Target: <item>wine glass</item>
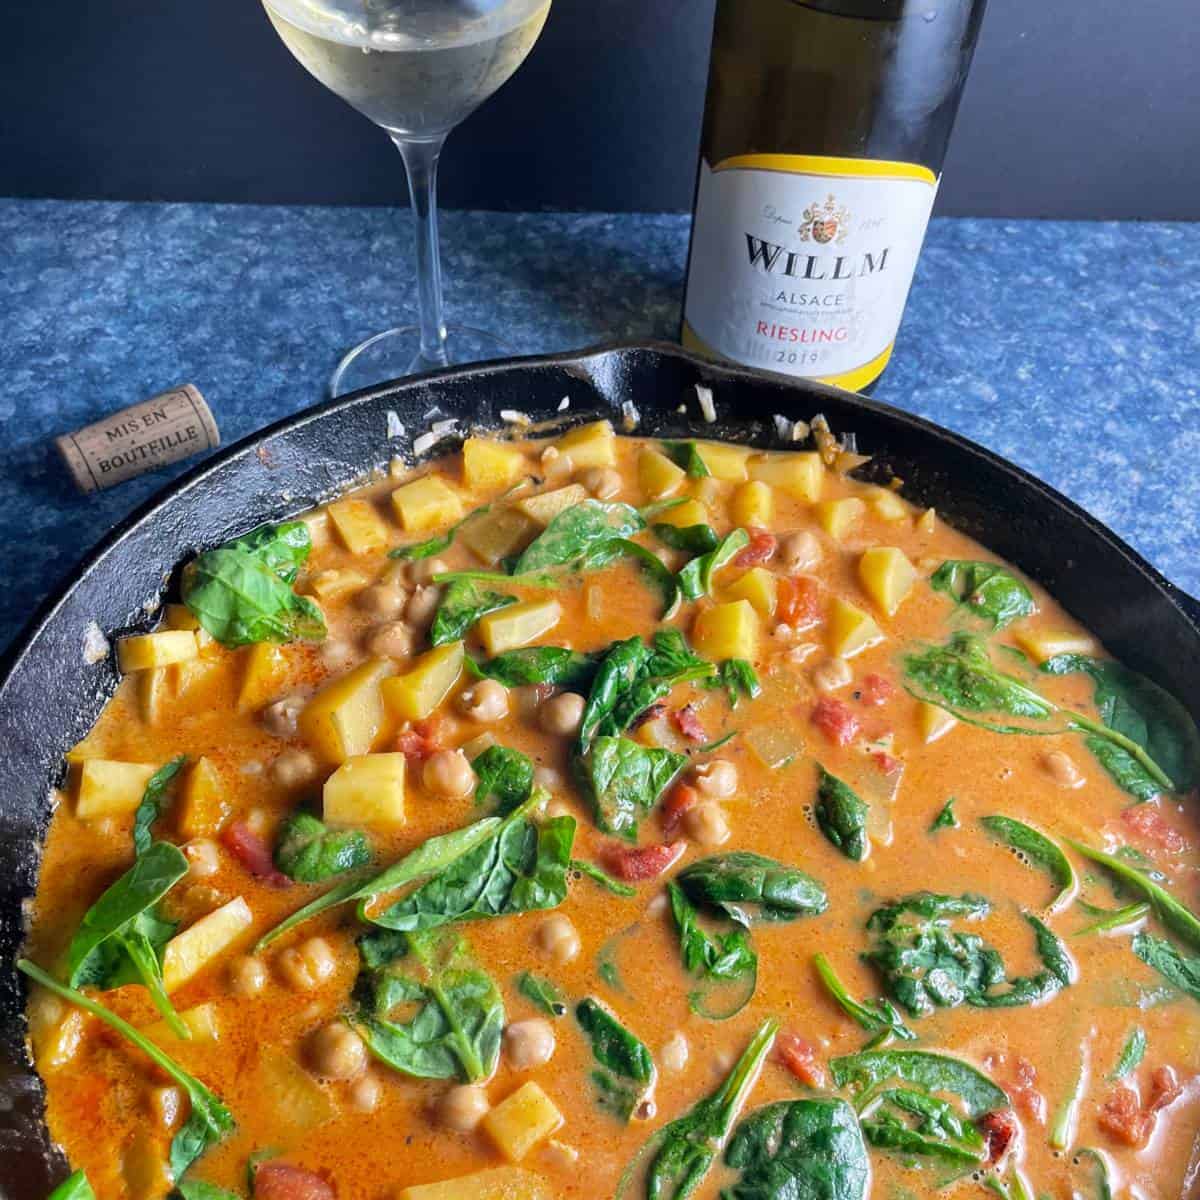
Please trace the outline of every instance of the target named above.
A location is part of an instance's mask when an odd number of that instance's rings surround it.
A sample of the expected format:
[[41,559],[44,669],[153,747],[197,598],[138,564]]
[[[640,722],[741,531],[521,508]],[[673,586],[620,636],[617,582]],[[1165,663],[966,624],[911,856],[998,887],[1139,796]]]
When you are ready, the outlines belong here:
[[406,168],[415,228],[419,326],[391,329],[375,335],[347,353],[334,372],[330,387],[334,396],[389,378],[504,354],[504,344],[486,332],[444,324],[437,222],[436,177],[438,161],[447,133],[514,74],[531,49],[547,18],[551,0],[262,0],[270,21],[294,57],[319,81],[382,128],[398,148]]

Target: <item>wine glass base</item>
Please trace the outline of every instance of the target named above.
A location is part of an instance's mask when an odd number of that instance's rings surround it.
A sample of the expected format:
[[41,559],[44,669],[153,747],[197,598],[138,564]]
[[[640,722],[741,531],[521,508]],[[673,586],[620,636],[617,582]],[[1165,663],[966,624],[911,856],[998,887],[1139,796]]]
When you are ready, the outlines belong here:
[[352,349],[341,359],[330,380],[330,396],[335,397],[395,379],[444,367],[504,357],[512,353],[511,348],[490,333],[468,327],[449,325],[443,346],[446,356],[438,360],[427,358],[421,353],[420,332],[417,326],[400,327],[376,334]]

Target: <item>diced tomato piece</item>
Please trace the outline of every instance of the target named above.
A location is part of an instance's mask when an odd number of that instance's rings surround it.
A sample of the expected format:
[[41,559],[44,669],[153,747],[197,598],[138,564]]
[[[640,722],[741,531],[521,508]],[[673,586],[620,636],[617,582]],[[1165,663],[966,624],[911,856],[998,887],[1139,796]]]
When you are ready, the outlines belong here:
[[1044,1124],[1046,1120],[1047,1104],[1045,1097],[1037,1088],[1037,1072],[1032,1062],[1023,1056],[1004,1053],[992,1053],[985,1058],[984,1063],[989,1072],[1001,1078],[1017,1109],[1030,1118]]
[[436,717],[414,722],[408,727],[400,731],[396,736],[394,745],[396,750],[417,761],[423,761],[439,751],[445,748],[445,723],[441,718]]
[[690,741],[697,743],[705,743],[708,739],[708,735],[693,705],[688,704],[672,712],[672,720],[683,737]]
[[777,585],[776,620],[796,629],[807,629],[818,623],[821,618],[821,591],[819,582],[810,576],[779,578]]
[[1098,1119],[1099,1126],[1117,1141],[1132,1147],[1143,1146],[1148,1139],[1154,1123],[1154,1116],[1143,1111],[1136,1092],[1129,1086],[1121,1085],[1115,1089],[1101,1108]]
[[885,751],[872,751],[870,756],[880,772],[886,776],[895,774],[902,770],[904,765],[902,760]]
[[1168,823],[1159,810],[1151,803],[1143,803],[1124,810],[1121,815],[1121,820],[1141,838],[1172,853],[1182,853],[1188,849],[1187,839],[1176,829]]
[[656,702],[645,709],[635,717],[630,726],[631,729],[636,729],[650,721],[659,718],[666,710],[666,704],[662,702]]
[[774,1058],[800,1082],[806,1086],[818,1088],[825,1086],[826,1077],[824,1068],[817,1058],[816,1049],[810,1042],[799,1035],[789,1032],[782,1032],[776,1038],[774,1049]]
[[863,679],[858,690],[858,697],[862,703],[871,706],[880,706],[890,700],[895,693],[895,685],[885,677],[876,673],[869,673]]
[[253,1188],[255,1200],[336,1200],[336,1190],[319,1175],[302,1168],[279,1162],[270,1162],[258,1166],[255,1171]]
[[661,803],[659,811],[660,821],[667,837],[673,836],[684,813],[698,802],[700,798],[699,791],[688,784],[681,782],[676,784]]
[[682,840],[670,843],[640,847],[626,846],[610,843],[601,852],[601,857],[608,870],[619,879],[629,882],[643,881],[659,876],[676,862],[684,853],[687,843]]
[[1183,1094],[1183,1089],[1173,1068],[1167,1065],[1156,1068],[1151,1077],[1150,1088],[1146,1106],[1150,1112],[1157,1112],[1173,1104]]
[[245,822],[234,821],[221,832],[221,842],[250,874],[272,886],[281,887],[290,886],[291,880],[276,869],[269,845],[263,837],[252,830]]
[[1010,1147],[1018,1131],[1017,1120],[1010,1110],[998,1110],[983,1114],[976,1123],[984,1139],[988,1164],[995,1164],[1001,1160]]
[[771,532],[758,527],[750,527],[747,531],[750,536],[750,542],[732,560],[733,566],[741,568],[747,568],[762,564],[773,557],[777,548],[777,539]]
[[811,714],[812,723],[833,743],[840,746],[848,745],[857,737],[860,727],[858,719],[844,702],[828,697],[823,697],[817,704]]

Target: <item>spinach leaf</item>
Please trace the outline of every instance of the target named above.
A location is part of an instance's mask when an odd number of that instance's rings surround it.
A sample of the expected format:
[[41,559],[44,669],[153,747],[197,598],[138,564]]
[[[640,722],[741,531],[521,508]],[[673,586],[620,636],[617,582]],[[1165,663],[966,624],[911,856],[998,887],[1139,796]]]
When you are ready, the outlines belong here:
[[662,453],[669,458],[678,466],[684,469],[689,477],[695,479],[708,477],[711,473],[700,454],[696,443],[692,441],[665,441],[661,443]]
[[869,846],[867,831],[869,806],[847,785],[818,764],[818,794],[814,812],[818,825],[828,840],[852,861],[862,861],[867,857]]
[[140,856],[150,849],[152,842],[152,826],[161,814],[167,790],[174,777],[187,762],[187,755],[180,755],[160,767],[149,779],[134,817],[133,838],[135,854]]
[[627,538],[644,528],[645,522],[636,510],[623,503],[608,503],[587,499],[560,512],[516,559],[511,574],[516,575],[556,568],[566,568],[576,564],[594,547],[615,538]]
[[196,1179],[190,1180],[186,1179],[179,1182],[168,1200],[241,1200],[237,1194],[202,1180]]
[[655,554],[641,545],[626,538],[615,538],[599,544],[586,554],[581,563],[581,569],[587,571],[603,569],[619,559],[629,558],[661,598],[663,609],[661,620],[666,621],[672,619],[678,611],[681,601],[681,594],[677,578]]
[[309,598],[298,595],[290,588],[312,547],[308,530],[304,522],[289,522],[277,525],[265,525],[221,547],[202,553],[184,568],[181,583],[181,598],[203,628],[221,644],[232,647],[266,641],[283,642],[296,638],[320,640],[327,634],[320,608]]
[[597,866],[584,860],[572,859],[570,863],[570,869],[591,879],[609,893],[625,898],[636,897],[637,889],[614,878]]
[[646,815],[687,764],[687,756],[664,748],[646,747],[625,737],[596,737],[590,751],[571,762],[576,783],[591,805],[597,826],[604,832],[632,841],[636,840],[639,821]]
[[1108,1075],[1109,1080],[1115,1082],[1124,1078],[1137,1068],[1144,1056],[1147,1046],[1147,1035],[1142,1027],[1135,1027],[1127,1037],[1113,1070]]
[[178,1181],[195,1160],[207,1149],[235,1130],[235,1123],[232,1115],[219,1098],[198,1080],[185,1071],[145,1036],[103,1005],[74,988],[63,985],[27,959],[19,959],[16,964],[23,973],[64,1000],[96,1017],[144,1053],[182,1088],[188,1097],[191,1107],[190,1115],[174,1137],[169,1150],[169,1168],[174,1179]]
[[[417,543],[394,548],[387,553],[389,558],[410,561],[416,561],[426,559],[442,553],[449,549],[459,531],[471,521],[489,512],[493,506],[489,503],[479,506],[468,513],[443,533]],[[523,481],[504,492],[506,496],[528,481]]]
[[629,1196],[628,1185],[644,1155],[653,1154],[646,1176],[645,1200],[684,1200],[698,1188],[725,1143],[758,1077],[761,1068],[774,1042],[780,1023],[772,1018],[761,1025],[720,1087],[685,1114],[662,1127],[651,1139],[627,1169],[618,1188],[618,1198]]
[[95,1194],[88,1181],[84,1172],[81,1170],[76,1172],[54,1189],[47,1200],[95,1200]]
[[954,811],[955,798],[951,797],[946,802],[930,826],[931,833],[943,828],[959,828],[959,823]]
[[787,921],[824,912],[828,903],[824,886],[799,869],[751,852],[733,851],[699,860],[680,872],[675,881],[693,904],[718,910],[746,928],[753,921]]
[[[1080,1170],[1072,1173],[1072,1200],[1112,1200],[1114,1195],[1108,1159],[1102,1152],[1089,1147],[1082,1147],[1075,1152],[1072,1165]],[[1085,1184],[1090,1190],[1090,1194],[1085,1194],[1074,1185],[1075,1176],[1085,1168],[1089,1177]]]
[[[750,1001],[756,988],[758,959],[745,930],[739,927],[716,938],[703,929],[698,922],[698,911],[678,885],[673,880],[667,886],[672,912],[678,931],[684,968],[690,974],[703,979],[705,986],[689,995],[689,1005],[694,1012],[708,1019],[723,1020],[735,1015]],[[713,995],[727,1002],[713,1004]],[[721,986],[731,983],[739,985],[732,989]]]
[[967,1003],[975,1007],[988,1008],[1014,1007],[1043,1002],[1074,982],[1076,974],[1074,964],[1061,940],[1038,917],[1026,912],[1024,918],[1034,931],[1035,943],[1044,968],[1032,975],[1005,979],[1006,989],[1001,991],[989,991],[967,995]]
[[1094,701],[1105,726],[1129,739],[1144,751],[1168,779],[1158,778],[1119,744],[1086,743],[1122,788],[1144,801],[1166,788],[1185,793],[1200,782],[1200,733],[1182,705],[1157,684],[1117,662],[1081,655],[1066,654],[1054,657],[1042,665],[1042,671],[1058,675],[1084,672],[1094,684]]
[[725,536],[716,548],[691,560],[679,573],[679,585],[685,599],[694,601],[711,594],[714,574],[731,561],[751,541],[746,529],[736,528]]
[[947,560],[930,577],[931,587],[952,597],[957,603],[990,623],[994,630],[1000,630],[1015,620],[1032,614],[1037,609],[1028,587],[1003,567],[990,562],[963,560]]
[[155,843],[136,859],[132,867],[109,887],[86,912],[68,948],[68,981],[71,988],[92,987],[104,990],[135,981],[146,987],[154,1003],[174,1033],[183,1039],[191,1036],[166,995],[162,973],[162,952],[177,927],[157,915],[157,907],[162,898],[188,873],[187,859],[177,847],[167,842]]
[[[374,1056],[401,1073],[420,1078],[460,1078],[473,1082],[489,1078],[497,1065],[505,1019],[503,1000],[493,980],[471,961],[462,939],[409,935],[407,940],[411,961],[406,956],[369,972],[356,989],[365,1002],[351,1022]],[[399,1007],[406,1014],[407,1020],[392,1020],[392,1012]]]
[[725,689],[730,707],[735,709],[741,696],[751,699],[756,699],[761,692],[761,686],[756,672],[750,663],[741,659],[728,659],[720,664],[714,677],[702,682],[706,688],[721,687]]
[[875,1147],[896,1152],[905,1157],[928,1158],[955,1167],[970,1167],[982,1162],[986,1155],[983,1137],[971,1122],[962,1118],[948,1102],[920,1091],[906,1088],[884,1090],[879,1097],[879,1104],[861,1124],[865,1137]]
[[1009,1099],[1005,1092],[974,1066],[956,1057],[920,1050],[896,1049],[868,1051],[832,1059],[829,1065],[836,1087],[848,1087],[858,1093],[857,1106],[861,1109],[867,1104],[879,1085],[898,1080],[933,1093],[948,1093],[958,1096],[964,1103],[968,1116],[977,1118],[987,1112],[1009,1107]]
[[813,957],[813,964],[821,981],[838,1006],[863,1029],[874,1036],[867,1047],[872,1048],[884,1044],[893,1037],[903,1040],[914,1040],[916,1035],[907,1028],[895,1007],[886,999],[859,1001],[850,994],[823,953],[819,953]]
[[574,689],[587,685],[594,674],[595,664],[591,656],[566,648],[550,646],[536,646],[506,652],[485,662],[474,661],[468,654],[464,660],[467,670],[476,677],[494,679],[509,687],[546,683]]
[[657,523],[652,526],[652,530],[662,543],[671,549],[687,553],[694,556],[707,553],[715,549],[721,540],[710,526],[703,524],[681,527],[665,523]]
[[1123,886],[1145,898],[1160,921],[1169,929],[1193,947],[1200,948],[1200,918],[1161,886],[1118,857],[1071,839],[1064,839],[1072,848],[1085,857],[1107,868]]
[[1047,910],[1051,914],[1058,912],[1071,903],[1077,888],[1077,881],[1074,869],[1064,852],[1056,843],[1036,829],[1016,819],[1001,815],[994,815],[981,818],[981,823],[991,836],[1019,853],[1028,865],[1040,868],[1047,873],[1058,890]]
[[559,989],[549,980],[527,971],[519,973],[517,980],[517,987],[519,992],[536,1007],[551,1017],[558,1018],[564,1016],[567,1010],[566,1001]]
[[740,1180],[721,1194],[729,1200],[867,1200],[870,1188],[870,1162],[858,1120],[851,1106],[840,1099],[807,1099],[777,1102],[757,1110],[743,1121],[725,1151],[724,1162],[741,1173]]
[[[1097,910],[1105,915],[1074,932],[1073,936],[1078,937],[1090,934],[1114,930],[1140,921],[1151,913],[1151,906],[1145,901],[1124,906],[1113,911]],[[1095,910],[1095,906],[1087,905],[1081,901],[1077,902],[1086,910]]]
[[356,830],[333,831],[314,815],[303,811],[290,814],[281,825],[274,854],[275,865],[283,874],[296,881],[304,883],[320,882],[366,865],[371,859],[370,845],[365,834]]
[[517,597],[482,588],[475,580],[457,579],[446,586],[430,629],[430,645],[434,647],[462,640],[470,629],[485,615],[516,603]]
[[529,757],[517,750],[496,744],[489,747],[473,759],[471,764],[478,780],[474,795],[476,805],[494,802],[498,812],[503,815],[521,805],[531,794],[534,777],[534,767]]
[[[647,666],[651,652],[643,640],[636,636],[612,644],[605,653],[596,672],[582,716],[578,739],[578,753],[586,754],[595,737],[602,734],[618,735],[639,713],[630,712],[627,718],[617,716],[617,707],[633,693],[637,683],[648,678]],[[664,684],[661,688],[646,689],[646,707],[667,693],[669,687]]]
[[1169,941],[1144,932],[1140,932],[1133,937],[1132,947],[1136,956],[1161,974],[1174,986],[1196,1000],[1200,1002],[1200,958],[1185,958]]
[[656,1071],[650,1051],[635,1035],[622,1025],[610,1011],[593,998],[587,997],[578,1004],[575,1011],[576,1020],[589,1040],[593,1056],[599,1067],[592,1076],[603,1105],[609,1108],[621,1119],[627,1121],[645,1101],[652,1091],[656,1080]]

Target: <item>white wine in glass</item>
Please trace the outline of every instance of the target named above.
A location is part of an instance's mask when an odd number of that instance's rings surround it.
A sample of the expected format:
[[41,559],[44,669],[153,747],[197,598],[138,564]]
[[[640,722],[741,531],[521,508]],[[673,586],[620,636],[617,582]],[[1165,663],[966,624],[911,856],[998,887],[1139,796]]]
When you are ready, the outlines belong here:
[[436,175],[438,159],[447,134],[513,74],[531,50],[547,18],[551,0],[262,0],[272,24],[291,53],[318,80],[386,131],[399,149],[405,163],[415,223],[419,327],[394,329],[376,335],[347,353],[334,373],[330,389],[336,395],[401,375],[503,354],[503,344],[481,331],[444,325],[437,226]]

